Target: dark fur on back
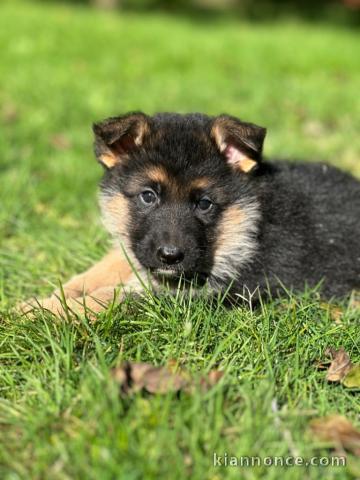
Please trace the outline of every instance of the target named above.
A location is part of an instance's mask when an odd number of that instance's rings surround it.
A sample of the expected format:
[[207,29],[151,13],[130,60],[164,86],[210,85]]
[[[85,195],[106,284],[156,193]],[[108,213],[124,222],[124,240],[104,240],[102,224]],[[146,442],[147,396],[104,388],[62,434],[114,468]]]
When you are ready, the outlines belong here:
[[265,287],[267,281],[272,289],[277,288],[277,279],[281,280],[283,285],[301,291],[306,283],[312,287],[323,281],[321,292],[325,296],[343,296],[360,285],[360,183],[349,175],[331,166],[324,164],[274,162],[270,165],[266,165],[258,171],[253,180],[253,186],[260,203],[262,215],[259,230],[259,250],[245,276],[250,291],[258,285]]
[[[302,292],[306,285],[313,287],[322,282],[321,291],[324,296],[342,296],[360,286],[360,253],[359,249],[360,227],[360,182],[349,175],[325,164],[274,162],[263,162],[261,157],[265,129],[225,115],[214,117],[198,114],[158,114],[151,117],[141,113],[133,113],[113,118],[94,126],[96,138],[95,151],[99,160],[105,167],[105,174],[101,184],[101,203],[106,225],[114,236],[122,241],[144,268],[157,277],[165,273],[176,278],[180,275],[191,278],[198,277],[217,290],[225,290],[231,283],[234,293],[242,293],[245,288],[252,292],[258,288],[277,293],[282,286]],[[178,248],[182,259],[168,266],[158,252],[164,245]],[[145,204],[142,195],[150,190],[157,200],[150,206]],[[204,200],[212,202],[209,211],[203,212]]]

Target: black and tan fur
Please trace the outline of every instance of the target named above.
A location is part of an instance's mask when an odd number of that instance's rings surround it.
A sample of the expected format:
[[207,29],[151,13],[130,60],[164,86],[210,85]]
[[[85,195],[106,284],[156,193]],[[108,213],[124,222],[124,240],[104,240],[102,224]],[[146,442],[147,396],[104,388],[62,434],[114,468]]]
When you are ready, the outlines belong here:
[[[94,125],[96,158],[104,166],[104,176],[100,186],[100,203],[105,226],[114,238],[115,248],[103,260],[86,272],[73,278],[64,287],[69,307],[80,312],[85,302],[96,313],[114,299],[114,288],[125,284],[123,290],[142,291],[144,281],[150,288],[159,289],[164,283],[176,287],[180,278],[216,292],[228,290],[232,298],[245,294],[278,294],[284,289],[302,291],[306,285],[313,287],[319,285],[323,296],[343,296],[360,286],[360,183],[351,176],[325,164],[266,162],[261,159],[265,129],[226,115],[211,117],[200,114],[179,115],[166,113],[149,116],[142,113],[130,113]],[[64,312],[57,293],[40,304],[57,314]]]

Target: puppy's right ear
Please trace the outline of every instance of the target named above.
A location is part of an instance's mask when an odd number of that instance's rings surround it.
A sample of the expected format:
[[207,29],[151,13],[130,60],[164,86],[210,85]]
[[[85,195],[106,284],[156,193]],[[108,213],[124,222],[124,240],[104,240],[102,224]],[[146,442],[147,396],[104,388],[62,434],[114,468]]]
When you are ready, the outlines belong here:
[[127,159],[130,153],[137,148],[142,145],[144,137],[149,131],[149,118],[141,112],[129,113],[123,116],[109,118],[99,123],[93,124],[93,129],[95,136],[94,148],[96,156],[99,162],[109,169]]

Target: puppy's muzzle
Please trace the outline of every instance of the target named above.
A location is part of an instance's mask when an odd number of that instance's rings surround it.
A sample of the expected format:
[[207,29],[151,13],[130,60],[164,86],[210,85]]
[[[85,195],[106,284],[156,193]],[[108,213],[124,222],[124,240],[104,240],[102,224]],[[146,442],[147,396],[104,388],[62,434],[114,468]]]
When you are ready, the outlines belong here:
[[163,263],[167,265],[174,265],[179,263],[183,261],[184,257],[184,253],[182,249],[176,246],[172,245],[161,245],[157,250],[157,258]]

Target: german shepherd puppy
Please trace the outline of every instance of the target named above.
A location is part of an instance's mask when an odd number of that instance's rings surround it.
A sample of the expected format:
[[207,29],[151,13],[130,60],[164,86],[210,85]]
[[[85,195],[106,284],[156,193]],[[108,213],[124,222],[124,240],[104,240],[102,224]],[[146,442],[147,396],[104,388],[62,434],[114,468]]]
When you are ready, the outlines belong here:
[[[100,185],[100,203],[105,225],[115,240],[116,248],[90,270],[73,278],[63,287],[68,306],[80,313],[84,305],[96,313],[113,300],[115,287],[125,284],[129,290],[140,292],[147,285],[158,290],[164,283],[175,288],[181,278],[194,284],[203,285],[215,292],[227,292],[231,296],[278,294],[282,289],[301,291],[307,286],[318,287],[324,297],[343,296],[360,286],[360,181],[326,164],[269,163],[262,160],[262,150],[266,129],[227,115],[212,117],[201,114],[162,113],[151,116],[136,112],[108,119],[94,126],[96,158],[104,166],[104,176]],[[62,315],[64,306],[56,292],[51,298],[36,303],[58,314]]]

